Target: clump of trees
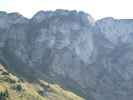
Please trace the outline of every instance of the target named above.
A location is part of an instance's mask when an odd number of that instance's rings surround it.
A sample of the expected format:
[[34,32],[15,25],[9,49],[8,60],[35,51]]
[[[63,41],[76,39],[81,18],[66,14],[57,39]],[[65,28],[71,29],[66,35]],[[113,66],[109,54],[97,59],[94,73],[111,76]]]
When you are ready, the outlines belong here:
[[19,91],[24,91],[25,89],[25,88],[24,84],[18,83],[17,83],[13,85],[13,89],[16,89],[14,90],[21,92]]
[[16,84],[16,90],[18,91],[22,91],[23,89],[22,85],[20,84]]
[[4,86],[0,85],[0,100],[7,100],[5,99],[9,96],[7,88]]

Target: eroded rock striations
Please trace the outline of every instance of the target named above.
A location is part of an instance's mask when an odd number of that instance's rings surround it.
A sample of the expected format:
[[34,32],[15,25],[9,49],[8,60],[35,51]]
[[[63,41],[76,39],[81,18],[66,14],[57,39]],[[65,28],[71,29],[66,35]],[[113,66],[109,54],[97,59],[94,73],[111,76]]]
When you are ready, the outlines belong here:
[[53,11],[41,11],[36,14],[30,19],[28,19],[17,13],[12,13],[0,12],[0,62],[4,63],[10,66],[16,66],[11,68],[12,69],[18,72],[29,76],[34,74],[34,76],[40,79],[46,79],[46,77],[54,80],[58,82],[64,86],[78,93],[86,98],[86,100],[132,100],[133,98],[133,41],[133,19],[122,19],[118,20],[113,18],[104,18],[95,22],[92,17],[86,13],[82,12],[63,10],[59,10]]

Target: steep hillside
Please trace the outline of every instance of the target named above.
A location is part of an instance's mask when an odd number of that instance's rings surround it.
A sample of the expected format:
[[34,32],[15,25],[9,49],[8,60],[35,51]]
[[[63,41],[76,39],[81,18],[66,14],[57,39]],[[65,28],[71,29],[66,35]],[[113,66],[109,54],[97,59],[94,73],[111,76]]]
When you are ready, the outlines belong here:
[[78,96],[77,96],[71,92],[65,90],[60,87],[59,85],[55,84],[51,84],[44,81],[40,80],[40,82],[36,83],[30,83],[18,78],[18,77],[15,76],[10,73],[6,70],[5,69],[1,64],[0,66],[0,100],[84,100],[84,99]]

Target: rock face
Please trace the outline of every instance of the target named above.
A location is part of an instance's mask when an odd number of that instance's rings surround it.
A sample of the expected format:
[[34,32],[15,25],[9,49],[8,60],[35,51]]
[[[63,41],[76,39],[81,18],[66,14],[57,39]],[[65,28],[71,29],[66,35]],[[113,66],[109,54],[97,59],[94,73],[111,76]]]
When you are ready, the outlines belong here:
[[111,18],[104,18],[95,22],[91,16],[83,12],[72,11],[62,10],[59,9],[55,11],[41,11],[36,14],[30,20],[17,13],[12,13],[0,12],[0,62],[4,63],[11,66],[16,66],[11,69],[13,69],[24,74],[26,73],[30,74],[29,71],[30,70],[34,71],[34,76],[40,78],[45,79],[45,76],[54,79],[62,85],[79,93],[87,99],[85,100],[132,100],[133,98],[133,67],[132,69],[133,63],[133,19],[122,19],[118,20]]

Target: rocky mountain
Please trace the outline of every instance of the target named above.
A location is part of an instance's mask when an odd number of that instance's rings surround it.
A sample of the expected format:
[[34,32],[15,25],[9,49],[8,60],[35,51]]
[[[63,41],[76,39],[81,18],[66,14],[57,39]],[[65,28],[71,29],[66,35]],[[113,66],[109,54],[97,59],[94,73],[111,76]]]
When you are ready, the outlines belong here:
[[74,92],[86,98],[86,100],[127,100],[125,99],[132,100],[133,98],[133,92],[132,88],[133,80],[133,70],[132,72],[133,59],[132,55],[133,45],[132,43],[133,39],[133,19],[115,19],[110,17],[106,18],[96,21],[88,14],[81,11],[79,12],[75,11],[61,10],[59,9],[55,11],[40,11],[34,15],[30,20],[17,13],[12,13],[0,12],[0,62],[9,66],[9,69],[33,81],[38,79],[53,81]]

